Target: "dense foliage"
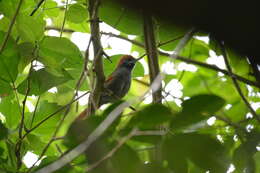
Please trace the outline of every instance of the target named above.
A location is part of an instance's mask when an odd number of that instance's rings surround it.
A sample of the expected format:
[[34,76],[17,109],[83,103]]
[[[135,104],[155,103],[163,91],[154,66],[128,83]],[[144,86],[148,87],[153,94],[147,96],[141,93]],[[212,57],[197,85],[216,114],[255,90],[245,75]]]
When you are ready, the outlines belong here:
[[[126,108],[110,127],[84,152],[56,172],[128,173],[138,172],[143,173],[197,173],[201,172],[222,173],[235,168],[234,173],[260,173],[260,128],[259,124],[260,102],[259,85],[252,74],[252,69],[246,58],[239,55],[226,46],[225,50],[234,75],[224,67],[208,64],[215,53],[215,64],[223,63],[223,52],[220,45],[211,37],[208,42],[200,40],[201,36],[208,38],[206,33],[196,32],[179,54],[180,58],[172,59],[167,55],[167,51],[173,51],[183,36],[191,28],[180,28],[158,18],[154,18],[160,69],[165,72],[162,91],[162,104],[153,104],[148,100],[149,92],[141,101],[135,102],[130,106],[136,109]],[[84,93],[92,90],[91,82],[95,76],[93,70],[85,71],[93,67],[93,57],[80,49],[71,39],[73,33],[77,32],[90,34],[90,18],[88,14],[88,2],[84,0],[68,1],[58,4],[53,0],[24,0],[19,10],[17,10],[20,0],[0,0],[0,173],[9,172],[34,172],[58,160],[65,154],[83,142],[121,102],[113,104],[99,110],[95,114],[84,120],[75,120],[80,113],[88,105],[79,104],[77,98]],[[110,1],[101,1],[98,13],[101,23],[105,23],[118,30],[121,34],[106,33],[102,30],[101,36],[109,40],[114,38],[126,40],[131,44],[131,52],[140,56],[145,53],[142,14],[132,11]],[[133,79],[131,88],[124,100],[130,100],[137,97],[141,97],[149,88],[149,77],[146,71],[147,65],[147,56],[142,62],[138,62],[133,73]],[[106,76],[112,72],[122,54],[118,53],[108,58],[103,55],[104,71]],[[27,153],[35,153],[41,162],[35,165],[34,160],[30,169],[25,165]],[[111,50],[110,45],[103,45],[105,53]],[[50,36],[53,30],[57,31],[61,36]],[[239,86],[234,85],[233,80],[237,81]],[[242,97],[248,101],[250,105],[246,104]],[[86,48],[89,41],[85,40]],[[238,93],[239,88],[243,93]]]

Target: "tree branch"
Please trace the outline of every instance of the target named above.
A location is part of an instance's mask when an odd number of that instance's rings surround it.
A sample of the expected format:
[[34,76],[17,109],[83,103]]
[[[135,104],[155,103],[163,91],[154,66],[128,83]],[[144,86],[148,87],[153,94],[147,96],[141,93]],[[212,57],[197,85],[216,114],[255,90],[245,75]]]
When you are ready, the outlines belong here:
[[93,114],[96,109],[98,106],[100,98],[101,93],[105,79],[103,68],[103,60],[102,62],[103,49],[101,45],[100,38],[99,20],[98,15],[98,9],[100,4],[100,0],[88,0],[89,6],[89,10],[88,8],[90,19],[90,27],[92,40],[94,51],[94,56],[93,65],[94,69],[93,70],[96,74],[94,82],[94,89],[89,98],[89,102],[88,106],[87,115]]
[[[144,34],[145,44],[146,53],[148,58],[149,74],[150,78],[150,83],[152,83],[156,77],[160,72],[159,64],[158,59],[157,45],[156,42],[154,30],[154,24],[151,15],[143,13],[144,22],[144,26],[143,30]],[[154,91],[152,95],[153,97],[153,102],[156,103],[161,103],[162,99],[161,87],[160,85],[160,89],[155,92]]]
[[224,59],[226,66],[228,70],[229,76],[231,76],[233,82],[236,89],[238,93],[239,94],[246,105],[255,119],[260,123],[260,118],[254,110],[250,104],[247,100],[242,91],[239,85],[235,76],[233,76],[232,69],[229,63],[226,51],[224,45],[224,43],[220,42],[220,46]]
[[[189,64],[191,64],[206,68],[219,72],[220,72],[228,76],[230,76],[229,72],[228,71],[217,67],[217,66],[209,64],[202,62],[201,62],[181,56],[178,56],[174,59],[179,60],[185,62]],[[123,36],[111,33],[101,32],[101,34],[106,35],[110,35],[108,36],[114,37],[128,41],[135,45],[139,46],[140,47],[144,48],[144,44],[140,42],[133,40],[127,38]],[[232,77],[233,76],[238,80],[249,85],[254,86],[260,88],[260,84],[257,83],[257,82],[249,80],[243,77],[236,74],[232,73]],[[159,50],[158,52],[160,55],[170,57],[171,54],[163,52]]]
[[31,13],[30,16],[33,16],[43,3],[45,0],[40,0],[34,9]]

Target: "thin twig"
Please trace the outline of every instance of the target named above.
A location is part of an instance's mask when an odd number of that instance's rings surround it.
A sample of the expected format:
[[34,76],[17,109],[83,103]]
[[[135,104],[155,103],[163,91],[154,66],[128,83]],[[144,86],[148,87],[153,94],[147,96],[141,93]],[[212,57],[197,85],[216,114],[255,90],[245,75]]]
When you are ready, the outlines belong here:
[[40,96],[38,96],[37,100],[34,111],[33,112],[32,119],[30,125],[30,127],[31,129],[35,118],[36,112],[38,108],[40,100]]
[[176,38],[174,38],[164,42],[158,44],[157,47],[161,47],[162,46],[170,43],[178,40],[184,37],[184,35],[183,35],[181,36],[180,36]]
[[233,76],[232,69],[230,65],[228,60],[226,51],[224,45],[224,43],[220,42],[220,46],[224,59],[225,63],[229,73],[229,76],[231,76],[232,80],[237,91],[240,96],[248,108],[255,119],[260,123],[260,116],[258,115],[257,114],[250,104],[247,100],[243,93],[235,76]]
[[77,101],[81,98],[88,94],[90,92],[87,92],[83,94],[67,104],[61,107],[51,114],[47,116],[45,117],[47,118],[45,118],[36,124],[35,126],[28,130],[28,132],[23,135],[23,139],[31,132],[40,126],[46,121],[58,113],[62,111],[72,104]]
[[45,0],[40,0],[34,9],[31,13],[30,16],[33,16],[43,3]]
[[19,12],[23,2],[23,0],[20,0],[17,6],[16,10],[12,19],[10,23],[6,34],[1,45],[0,50],[0,54],[2,54],[2,52],[6,46],[7,43],[10,35],[12,31],[13,27]]
[[63,20],[62,25],[60,31],[60,37],[62,37],[63,32],[66,20],[67,16],[68,4],[68,0],[66,0],[65,7],[64,17]]

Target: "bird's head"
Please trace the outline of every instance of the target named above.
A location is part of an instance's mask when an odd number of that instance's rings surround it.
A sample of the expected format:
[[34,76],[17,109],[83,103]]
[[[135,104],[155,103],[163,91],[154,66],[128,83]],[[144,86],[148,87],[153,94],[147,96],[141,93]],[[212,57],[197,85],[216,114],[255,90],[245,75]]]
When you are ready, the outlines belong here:
[[122,56],[117,66],[118,67],[124,67],[130,70],[132,70],[135,65],[135,64],[137,61],[138,60],[134,58],[130,55],[125,55],[123,56]]

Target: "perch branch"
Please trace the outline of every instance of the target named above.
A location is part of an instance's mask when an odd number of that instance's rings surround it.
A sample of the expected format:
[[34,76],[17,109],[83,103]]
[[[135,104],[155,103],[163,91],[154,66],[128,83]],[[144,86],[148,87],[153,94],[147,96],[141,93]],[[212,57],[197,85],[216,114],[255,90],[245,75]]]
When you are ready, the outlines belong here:
[[100,3],[100,0],[90,0],[88,1],[89,5],[88,9],[90,18],[90,27],[92,40],[94,51],[94,58],[93,63],[94,71],[96,75],[95,78],[93,91],[90,95],[89,100],[87,115],[93,114],[96,109],[99,102],[101,91],[103,88],[103,86],[105,79],[103,68],[103,60],[102,62],[103,49],[101,45],[100,38],[99,20],[98,15],[98,11]]

